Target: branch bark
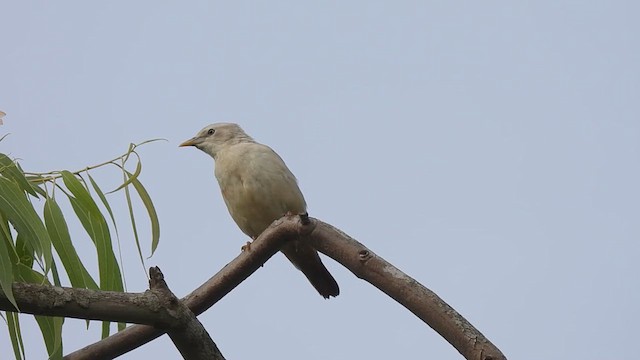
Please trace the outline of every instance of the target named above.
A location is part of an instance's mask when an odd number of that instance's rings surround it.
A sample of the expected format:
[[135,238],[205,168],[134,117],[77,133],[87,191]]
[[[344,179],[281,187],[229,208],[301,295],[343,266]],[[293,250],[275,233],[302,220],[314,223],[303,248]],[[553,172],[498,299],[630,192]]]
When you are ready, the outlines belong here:
[[[244,251],[206,282],[181,300],[197,316],[212,306],[258,269],[289,240],[307,234],[313,230],[313,226],[304,226],[296,215],[276,220],[260,237],[251,243],[250,251]],[[66,355],[64,359],[71,360],[112,359],[135,349],[147,343],[164,334],[162,330],[147,325],[133,325],[111,336]]]
[[149,269],[150,279],[149,283],[151,292],[157,296],[164,309],[168,310],[177,320],[168,329],[168,334],[176,347],[182,355],[184,359],[193,360],[224,360],[223,356],[205,329],[190,309],[176,297],[169,289],[165,281],[162,273],[158,267],[153,267]]
[[359,278],[370,283],[401,304],[437,332],[459,351],[467,360],[507,360],[503,353],[462,316],[436,294],[379,256],[351,237],[334,227],[317,219],[312,219],[317,225],[308,238],[312,245],[319,251],[332,258],[346,267]]
[[0,292],[0,310],[43,315],[130,323],[147,324],[166,330],[183,357],[190,360],[224,360],[223,356],[202,325],[195,316],[169,289],[159,268],[150,268],[150,290],[140,293],[126,293],[73,288],[66,288],[26,283],[13,283],[13,290],[19,310],[10,302],[4,293]]
[[162,327],[167,327],[176,320],[170,313],[163,309],[156,296],[150,290],[143,293],[127,293],[63,287],[26,283],[14,283],[12,287],[19,309],[16,309],[6,297],[4,293],[0,292],[0,310],[40,315],[66,317],[83,319],[146,324]]

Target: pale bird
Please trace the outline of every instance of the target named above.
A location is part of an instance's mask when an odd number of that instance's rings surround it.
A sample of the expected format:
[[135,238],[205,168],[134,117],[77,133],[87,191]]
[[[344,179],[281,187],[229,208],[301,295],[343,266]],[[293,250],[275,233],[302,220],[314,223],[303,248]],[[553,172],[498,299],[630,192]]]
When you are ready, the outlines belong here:
[[[184,142],[179,146],[194,146],[213,157],[215,164],[214,172],[230,215],[242,231],[254,240],[275,220],[287,214],[306,214],[306,202],[294,176],[279,155],[269,147],[257,142],[243,131],[236,123],[217,123],[205,127],[194,137]],[[340,294],[338,284],[323,264],[316,250],[301,240],[295,240],[287,243],[281,250],[284,254],[307,278],[318,292],[326,298]]]

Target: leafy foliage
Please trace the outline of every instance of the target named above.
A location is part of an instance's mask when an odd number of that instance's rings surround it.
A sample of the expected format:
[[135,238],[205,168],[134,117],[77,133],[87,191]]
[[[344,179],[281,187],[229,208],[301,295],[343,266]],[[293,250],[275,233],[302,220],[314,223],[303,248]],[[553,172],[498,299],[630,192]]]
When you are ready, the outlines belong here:
[[[158,246],[160,233],[158,217],[150,196],[138,178],[142,168],[140,158],[135,149],[142,144],[131,144],[125,154],[109,161],[74,172],[63,170],[44,173],[28,173],[23,171],[18,163],[4,154],[0,154],[0,289],[15,307],[19,309],[12,292],[12,282],[23,282],[60,285],[58,270],[63,270],[72,287],[118,291],[124,291],[121,263],[115,255],[112,233],[114,229],[120,249],[117,225],[107,195],[124,191],[140,261],[144,264],[144,256],[136,225],[130,187],[137,193],[148,214],[151,225],[150,257]],[[65,216],[59,204],[60,197],[69,202],[74,213],[95,246],[98,266],[98,282],[88,271],[87,260],[79,256],[74,245]],[[35,316],[42,333],[50,359],[62,359],[62,329],[64,320],[59,318]],[[105,194],[89,172],[110,165],[116,165],[123,174],[124,182],[114,190]],[[7,325],[16,360],[25,357],[18,313],[5,312],[1,315]],[[102,322],[102,337],[108,336],[110,327],[108,322]],[[127,161],[136,160],[134,173],[126,170]],[[125,324],[119,324],[118,328],[123,329]]]

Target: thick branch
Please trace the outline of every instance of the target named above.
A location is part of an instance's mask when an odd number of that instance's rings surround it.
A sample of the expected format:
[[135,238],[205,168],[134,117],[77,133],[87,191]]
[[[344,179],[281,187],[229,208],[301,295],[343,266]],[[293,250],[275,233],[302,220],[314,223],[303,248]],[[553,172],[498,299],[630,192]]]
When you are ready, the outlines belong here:
[[4,293],[0,292],[0,310],[27,313],[37,315],[55,316],[95,320],[144,324],[165,327],[175,322],[175,318],[168,312],[163,309],[156,296],[149,291],[142,293],[127,293],[108,291],[102,291],[77,288],[56,287],[45,285],[26,283],[14,283],[12,288],[19,310],[11,304]]
[[[220,359],[224,358],[202,325],[188,307],[175,297],[169,289],[159,268],[150,268],[150,290],[143,293],[128,293],[72,288],[65,288],[25,283],[13,283],[13,291],[21,313],[40,315],[143,324],[147,324],[167,330],[170,337],[185,359]],[[0,310],[19,312],[6,297],[4,293],[0,292]]]
[[[299,232],[304,231],[308,233],[314,228],[310,226],[301,226],[299,217],[291,216],[276,221],[257,239],[251,244],[250,251],[244,251],[237,257],[201,286],[182,299],[184,303],[197,316],[212,306],[258,269],[272,256],[276,253],[288,239],[299,236]],[[163,331],[150,326],[140,325],[133,325],[109,337],[64,356],[68,360],[93,359],[111,359],[128,352],[162,335]]]
[[[147,324],[167,330],[170,337],[185,359],[204,360],[223,360],[224,358],[207,332],[195,316],[169,289],[158,267],[150,269],[150,290],[143,293],[128,293],[72,288],[63,288],[46,285],[23,283],[13,283],[13,290],[20,312],[38,315],[55,316],[130,323]],[[0,292],[0,309],[8,311],[19,311],[9,302],[4,293]]]
[[151,292],[157,296],[163,307],[172,313],[177,320],[168,330],[168,334],[177,348],[185,359],[192,360],[224,360],[223,356],[205,329],[193,313],[171,292],[166,283],[162,273],[158,267],[153,267],[149,269],[150,281],[149,281]]
[[377,255],[360,243],[336,228],[319,220],[314,219],[317,224],[309,239],[314,247],[321,252],[342,264],[358,277],[367,281],[401,304],[441,335],[459,351],[467,360],[491,360],[506,359],[499,349],[457,312],[433,292]]

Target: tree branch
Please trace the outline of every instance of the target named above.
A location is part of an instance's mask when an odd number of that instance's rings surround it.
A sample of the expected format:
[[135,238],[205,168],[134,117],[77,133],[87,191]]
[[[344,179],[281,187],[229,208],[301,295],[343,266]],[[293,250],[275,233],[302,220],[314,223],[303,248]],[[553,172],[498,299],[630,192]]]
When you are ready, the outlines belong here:
[[317,219],[312,220],[317,224],[308,239],[317,250],[332,258],[347,268],[357,277],[370,283],[398,302],[435,330],[461,353],[468,360],[498,360],[506,358],[497,347],[463,317],[433,292],[361,244],[338,229]]
[[[316,249],[337,261],[352,271],[356,276],[369,282],[400,303],[435,330],[457,349],[468,360],[501,360],[506,358],[495,346],[457,312],[431,291],[341,231],[319,220],[311,219],[310,225],[304,225],[297,216],[289,216],[276,221],[252,243],[250,250],[242,253],[204,284],[183,299],[184,303],[197,315],[209,308],[239,284],[277,252],[288,239],[306,236]],[[64,359],[110,359],[132,350],[162,335],[162,331],[143,325],[134,325],[120,332],[68,355]]]
[[[197,316],[212,306],[258,269],[286,243],[289,239],[296,238],[301,234],[307,234],[313,230],[313,226],[302,226],[298,216],[291,216],[277,220],[256,240],[252,242],[249,251],[244,251],[206,282],[181,300]],[[64,359],[69,360],[112,359],[147,343],[164,334],[162,330],[147,325],[133,325],[111,336],[66,355]]]
[[76,288],[64,288],[47,285],[24,283],[13,283],[13,291],[20,310],[16,308],[0,290],[0,310],[40,315],[143,324],[148,324],[166,330],[174,343],[185,359],[202,360],[225,360],[209,335],[193,313],[170,291],[159,268],[150,268],[150,290],[143,293],[127,293]]
[[149,269],[150,278],[149,282],[151,292],[155,294],[162,305],[162,309],[167,309],[178,320],[168,329],[168,334],[176,347],[182,355],[184,359],[193,360],[224,360],[223,356],[205,329],[193,313],[169,289],[165,281],[162,273],[158,267],[153,267]]
[[13,283],[12,288],[19,309],[15,308],[8,299],[5,294],[0,291],[0,310],[49,316],[55,316],[84,319],[145,324],[163,327],[168,327],[176,320],[171,314],[162,308],[156,296],[150,290],[143,293],[127,293],[108,291],[103,291],[78,288],[57,287],[30,283]]

